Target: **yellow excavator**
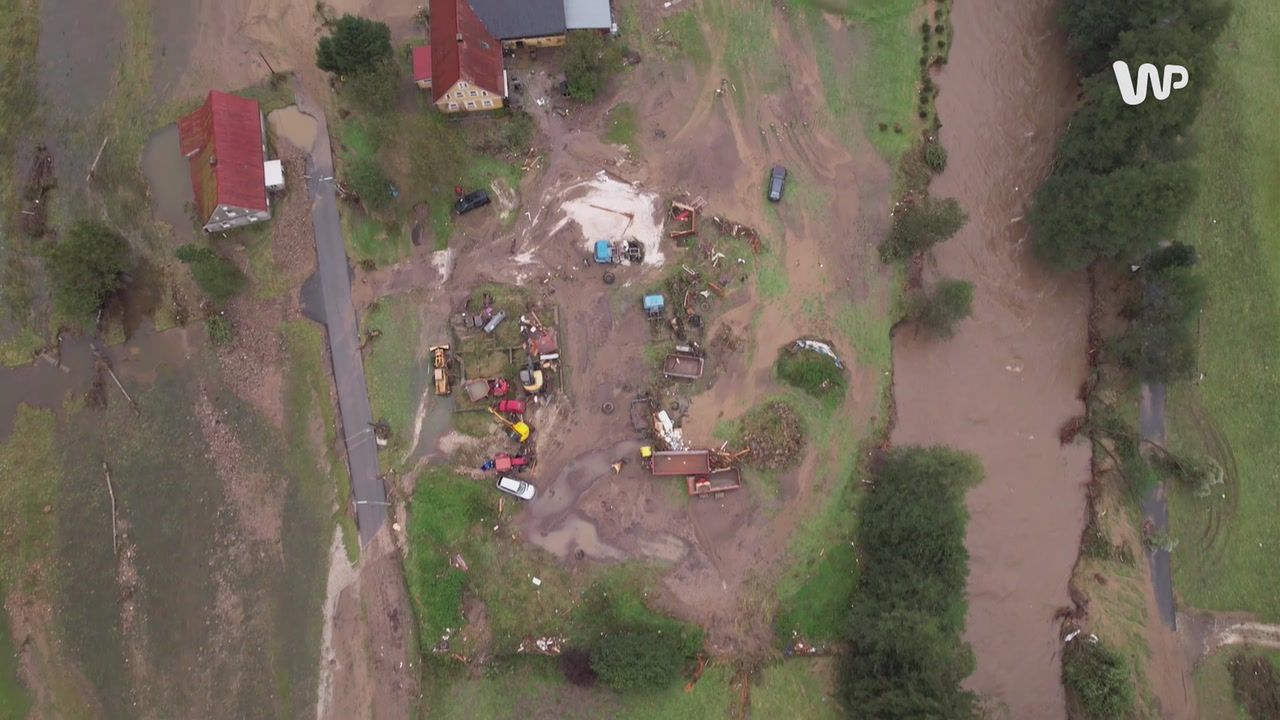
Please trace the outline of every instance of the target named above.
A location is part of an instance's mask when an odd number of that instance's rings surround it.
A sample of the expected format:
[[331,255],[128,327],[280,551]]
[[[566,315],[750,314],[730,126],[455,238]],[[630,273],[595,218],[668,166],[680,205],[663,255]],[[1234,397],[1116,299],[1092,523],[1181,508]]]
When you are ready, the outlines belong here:
[[532,428],[522,420],[513,422],[492,408],[491,406],[488,410],[504,428],[511,439],[523,444],[528,440],[532,432]]

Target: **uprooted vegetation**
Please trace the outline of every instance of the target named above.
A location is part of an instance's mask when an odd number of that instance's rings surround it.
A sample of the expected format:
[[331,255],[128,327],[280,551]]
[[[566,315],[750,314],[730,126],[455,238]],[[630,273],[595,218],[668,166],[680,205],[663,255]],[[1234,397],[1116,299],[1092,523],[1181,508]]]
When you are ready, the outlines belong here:
[[844,369],[837,365],[834,359],[821,353],[789,345],[782,349],[775,364],[775,371],[778,378],[799,389],[815,397],[837,402],[844,397],[847,386],[847,377]]
[[783,400],[773,400],[756,407],[743,416],[735,438],[739,446],[751,449],[744,461],[751,466],[763,470],[780,470],[792,466],[799,458],[806,442],[804,422],[793,405]]
[[1121,653],[1099,641],[1091,641],[1081,637],[1065,646],[1063,658],[1063,681],[1067,692],[1069,708],[1075,709],[1073,715],[1088,720],[1105,720],[1128,717],[1135,706],[1135,689],[1129,664]]
[[1227,665],[1232,681],[1233,692],[1237,702],[1244,707],[1253,720],[1261,720],[1280,717],[1280,669],[1265,655],[1249,652],[1238,652],[1232,656]]

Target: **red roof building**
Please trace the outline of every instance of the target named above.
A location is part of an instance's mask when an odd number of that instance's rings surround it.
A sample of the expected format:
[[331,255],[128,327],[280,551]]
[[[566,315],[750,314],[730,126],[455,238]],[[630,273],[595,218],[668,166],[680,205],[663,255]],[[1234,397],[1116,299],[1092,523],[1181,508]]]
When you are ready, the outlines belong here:
[[430,46],[419,46],[412,49],[412,69],[414,82],[421,88],[430,89],[432,85],[432,52]]
[[501,45],[489,32],[466,0],[430,0],[430,62],[433,102],[444,112],[494,109],[502,106],[507,93],[506,74],[503,65]]
[[265,183],[265,134],[262,115],[256,101],[212,90],[201,107],[178,121],[181,152],[190,160],[191,176],[196,208],[207,232],[226,230],[269,219],[270,212]]

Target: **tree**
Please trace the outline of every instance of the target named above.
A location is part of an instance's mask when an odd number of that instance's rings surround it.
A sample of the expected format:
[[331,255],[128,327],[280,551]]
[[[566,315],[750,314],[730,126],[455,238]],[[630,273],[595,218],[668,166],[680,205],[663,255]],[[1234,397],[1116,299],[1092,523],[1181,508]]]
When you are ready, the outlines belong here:
[[1125,31],[1142,31],[1185,24],[1200,34],[1212,40],[1224,25],[1229,12],[1229,6],[1219,0],[1127,0],[1123,3],[1112,0],[1066,0],[1060,8],[1059,21],[1068,34],[1070,48],[1077,56],[1082,74],[1089,75],[1105,70],[1115,58],[1113,51]]
[[373,67],[353,73],[346,81],[352,98],[359,107],[370,113],[377,114],[385,114],[395,108],[400,92],[400,68],[398,63],[389,59],[377,62]]
[[929,198],[921,202],[903,207],[896,214],[889,235],[880,246],[880,256],[883,262],[889,262],[907,259],[916,253],[927,250],[934,245],[953,236],[967,221],[967,217],[955,199],[936,200]]
[[351,187],[367,208],[373,211],[378,211],[384,209],[390,205],[393,199],[390,181],[375,160],[367,157],[359,157],[351,165],[346,174],[346,178]]
[[1178,219],[1180,210],[1190,202],[1195,190],[1195,178],[1189,165],[1182,163],[1158,163],[1126,167],[1105,175],[1076,172],[1054,175],[1047,179],[1036,192],[1028,218],[1032,231],[1033,247],[1038,256],[1050,265],[1063,269],[1078,269],[1097,259],[1128,260],[1140,257],[1152,249],[1170,231]]
[[906,317],[911,321],[916,323],[932,335],[939,338],[951,338],[955,324],[970,315],[973,295],[973,284],[967,281],[953,280],[943,280],[931,291],[917,293],[908,298]]
[[1199,257],[1194,246],[1175,241],[1149,254],[1143,264],[1143,270],[1152,273],[1160,273],[1168,269],[1192,267],[1198,263]]
[[591,668],[601,682],[616,690],[655,689],[669,685],[679,677],[686,663],[682,640],[677,636],[654,628],[636,627],[619,630],[601,637],[591,649]]
[[77,320],[87,318],[101,308],[108,298],[123,286],[130,259],[130,247],[124,237],[110,227],[95,221],[79,221],[73,225],[68,236],[50,249],[45,259],[55,306],[65,317]]
[[321,70],[339,75],[351,75],[375,69],[381,62],[392,60],[392,50],[389,27],[384,23],[349,14],[345,14],[330,26],[330,35],[319,40],[316,53],[316,64]]
[[1102,643],[1090,643],[1079,639],[1067,645],[1063,658],[1063,681],[1068,694],[1076,699],[1085,718],[1092,720],[1106,720],[1129,717],[1135,703],[1135,688],[1129,667],[1123,655]]
[[621,65],[621,50],[617,45],[608,42],[598,33],[587,31],[569,32],[562,54],[562,62],[570,96],[578,101],[591,102]]
[[1125,313],[1131,320],[1123,335],[1112,342],[1108,350],[1121,365],[1132,369],[1145,379],[1153,381],[1168,381],[1189,377],[1195,369],[1197,340],[1195,321],[1204,302],[1206,291],[1203,277],[1188,267],[1171,267],[1160,271],[1144,273],[1140,299],[1127,308]]
[[209,247],[191,244],[184,244],[177,249],[176,256],[182,262],[188,265],[197,284],[210,299],[217,303],[225,303],[237,295],[243,288],[247,281],[243,273],[231,262],[216,253]]

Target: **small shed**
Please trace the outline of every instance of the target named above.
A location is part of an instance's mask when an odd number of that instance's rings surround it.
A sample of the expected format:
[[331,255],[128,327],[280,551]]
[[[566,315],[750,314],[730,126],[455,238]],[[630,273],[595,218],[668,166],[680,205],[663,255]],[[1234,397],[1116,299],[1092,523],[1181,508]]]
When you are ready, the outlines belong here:
[[601,31],[610,30],[613,24],[609,0],[564,0],[564,10],[565,24],[568,30],[596,30]]
[[277,159],[264,162],[264,181],[266,189],[270,191],[282,191],[285,186],[283,167],[281,161]]
[[420,89],[432,89],[432,58],[430,45],[425,45],[412,48],[412,69],[414,82]]

